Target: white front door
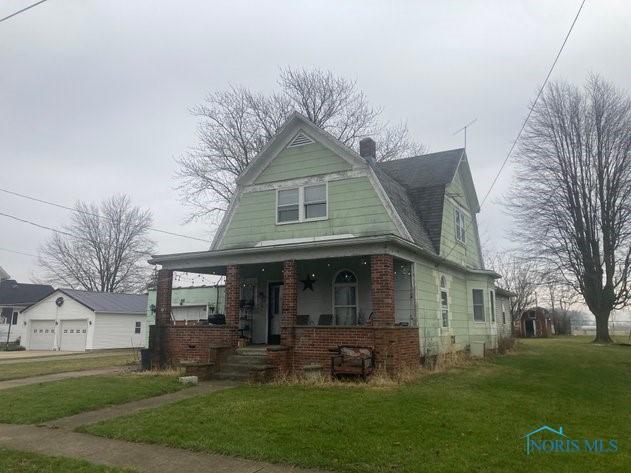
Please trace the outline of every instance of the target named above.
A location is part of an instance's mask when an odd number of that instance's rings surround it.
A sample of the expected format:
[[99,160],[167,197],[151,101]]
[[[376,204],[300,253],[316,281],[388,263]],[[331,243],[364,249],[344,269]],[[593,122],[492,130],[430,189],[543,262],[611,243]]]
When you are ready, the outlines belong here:
[[62,320],[60,327],[60,334],[59,349],[62,351],[84,351],[86,347],[87,333],[88,324],[86,320]]
[[32,320],[30,324],[29,345],[29,350],[52,350],[55,336],[55,322],[47,320]]

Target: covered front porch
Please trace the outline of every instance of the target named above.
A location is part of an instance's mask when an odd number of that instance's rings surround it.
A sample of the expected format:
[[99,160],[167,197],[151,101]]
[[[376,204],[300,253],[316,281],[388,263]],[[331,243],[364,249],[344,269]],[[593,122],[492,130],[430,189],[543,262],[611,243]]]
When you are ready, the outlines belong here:
[[[420,358],[414,287],[414,265],[410,260],[384,252],[379,254],[359,254],[319,257],[318,251],[299,259],[280,259],[284,256],[299,256],[288,251],[265,258],[260,253],[254,258],[234,257],[235,264],[212,264],[220,261],[216,257],[209,260],[210,264],[193,268],[190,264],[162,264],[167,267],[159,271],[157,298],[156,336],[152,336],[152,349],[162,365],[184,360],[205,361],[219,359],[219,352],[246,346],[267,346],[268,361],[273,364],[278,372],[299,372],[307,365],[320,364],[325,373],[330,367],[331,351],[342,345],[369,347],[375,351],[377,364],[392,370],[404,364],[418,363]],[[185,326],[175,324],[170,317],[172,276],[174,269],[225,276],[225,315]]]

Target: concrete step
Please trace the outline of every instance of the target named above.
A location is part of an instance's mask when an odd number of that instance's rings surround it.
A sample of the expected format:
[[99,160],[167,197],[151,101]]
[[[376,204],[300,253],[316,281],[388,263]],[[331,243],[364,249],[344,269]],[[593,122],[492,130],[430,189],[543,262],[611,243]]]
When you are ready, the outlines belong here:
[[214,374],[213,374],[212,378],[222,380],[248,380],[250,376],[248,371],[223,371],[223,370]]
[[259,368],[264,368],[272,366],[264,359],[259,360],[259,359],[252,360],[246,359],[240,359],[237,357],[227,359],[222,365],[222,369],[227,369],[230,367],[238,367],[246,369]]
[[267,351],[266,347],[246,347],[242,348],[238,348],[236,349],[236,353],[237,355],[246,356],[265,356],[267,352]]

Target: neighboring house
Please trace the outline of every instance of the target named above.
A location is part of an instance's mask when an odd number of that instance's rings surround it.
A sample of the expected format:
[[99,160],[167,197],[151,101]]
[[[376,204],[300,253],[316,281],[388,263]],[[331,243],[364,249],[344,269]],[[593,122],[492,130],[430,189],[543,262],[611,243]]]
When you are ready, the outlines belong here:
[[515,336],[520,337],[547,337],[554,334],[553,326],[550,312],[547,309],[539,307],[535,307],[526,310],[519,316],[515,322]]
[[496,302],[496,319],[498,330],[498,337],[512,337],[512,328],[513,324],[511,318],[510,303],[510,299],[516,295],[497,286],[495,290]]
[[[187,324],[193,322],[197,322],[201,320],[207,320],[212,316],[218,314],[224,314],[225,300],[225,293],[223,285],[215,285],[211,286],[196,286],[177,288],[173,288],[171,297],[172,305],[172,309],[171,316],[173,321]],[[147,326],[155,325],[156,305],[156,290],[148,290],[147,313]],[[145,346],[148,346],[148,331],[146,331],[145,338]]]
[[[11,342],[17,342],[23,335],[23,325],[20,311],[26,307],[36,302],[54,291],[53,287],[49,285],[20,283],[8,278],[8,274],[5,278],[0,281],[0,343]],[[7,273],[0,271],[0,276]]]
[[21,312],[22,323],[25,327],[21,343],[28,350],[38,350],[82,351],[86,350],[139,347],[143,347],[146,325],[147,295],[140,295],[94,292],[70,289],[58,289],[38,302],[28,307]]
[[[342,344],[374,347],[378,363],[393,369],[406,364],[418,364],[423,357],[468,349],[472,341],[486,342],[488,349],[496,346],[498,334],[494,280],[500,277],[496,272],[484,269],[476,221],[479,205],[465,149],[459,149],[381,163],[375,162],[375,142],[369,138],[361,140],[359,155],[299,114],[294,112],[238,179],[236,193],[208,251],[154,256],[149,262],[163,266],[158,275],[157,324],[151,348],[161,364],[189,358],[207,362],[209,348],[247,343],[263,347],[266,358],[281,370],[299,371],[307,364],[320,363],[326,371],[330,361],[330,349]],[[226,276],[226,326],[176,326],[170,321],[172,271],[183,271]]]

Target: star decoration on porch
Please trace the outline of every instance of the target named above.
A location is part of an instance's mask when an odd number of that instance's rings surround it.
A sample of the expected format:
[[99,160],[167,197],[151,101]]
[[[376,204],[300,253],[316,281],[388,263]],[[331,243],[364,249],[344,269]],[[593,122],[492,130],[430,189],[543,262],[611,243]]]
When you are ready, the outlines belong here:
[[313,285],[316,281],[315,279],[312,279],[311,275],[308,274],[306,278],[302,280],[299,281],[303,283],[303,291],[309,289],[312,291],[314,290]]

